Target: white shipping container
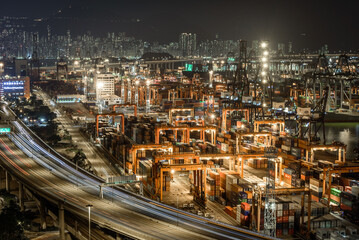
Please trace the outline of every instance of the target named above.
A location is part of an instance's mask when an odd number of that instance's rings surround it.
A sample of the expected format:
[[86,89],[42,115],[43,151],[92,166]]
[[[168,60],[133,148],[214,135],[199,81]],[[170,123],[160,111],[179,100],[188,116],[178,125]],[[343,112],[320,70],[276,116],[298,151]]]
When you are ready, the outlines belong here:
[[322,187],[318,187],[312,184],[310,184],[310,189],[314,191],[319,193],[323,192],[323,188]]
[[311,112],[311,108],[306,108],[298,107],[297,110],[297,115],[300,116],[310,116]]
[[285,102],[273,102],[273,109],[284,109],[285,106]]

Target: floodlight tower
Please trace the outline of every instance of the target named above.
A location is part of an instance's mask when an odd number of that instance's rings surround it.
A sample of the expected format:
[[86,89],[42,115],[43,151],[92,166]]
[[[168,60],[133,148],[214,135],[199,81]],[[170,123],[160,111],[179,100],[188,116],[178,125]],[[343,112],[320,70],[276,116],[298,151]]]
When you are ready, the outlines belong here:
[[147,89],[146,94],[146,113],[149,113],[150,111],[150,87],[151,82],[148,78],[148,80],[146,80],[146,88],[147,86],[146,91]]
[[261,64],[259,69],[260,73],[261,85],[261,91],[262,107],[267,107],[272,108],[273,85],[273,83],[270,77],[269,62],[270,55],[269,52],[268,46],[268,42],[265,41],[261,43],[261,47],[262,51],[260,62]]
[[128,93],[126,94],[128,94],[127,101],[129,104],[132,104],[132,87],[131,80],[129,77],[127,80],[128,85],[127,90]]
[[135,87],[135,103],[138,108],[138,101],[139,103],[138,98],[138,87],[140,83],[139,79],[138,81],[137,79],[135,82],[136,89]]
[[[266,179],[265,201],[264,220],[264,224],[265,234],[270,235],[268,236],[275,237],[276,235],[276,214],[275,193],[275,183],[276,179],[269,173],[271,169],[272,164],[268,164],[268,176]],[[268,159],[268,161],[274,161],[277,157],[277,152],[275,148],[270,147],[266,149],[266,151],[265,155]]]

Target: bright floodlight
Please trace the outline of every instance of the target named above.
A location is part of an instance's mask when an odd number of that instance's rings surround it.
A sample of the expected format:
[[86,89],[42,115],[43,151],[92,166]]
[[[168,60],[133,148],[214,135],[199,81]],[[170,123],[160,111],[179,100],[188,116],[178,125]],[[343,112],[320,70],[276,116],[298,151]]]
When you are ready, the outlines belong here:
[[150,80],[146,80],[146,84],[149,85],[150,85]]
[[267,79],[266,81],[265,79],[261,82],[266,83],[267,83]]
[[267,47],[267,43],[266,42],[262,42],[261,45],[262,48],[266,48]]
[[2,63],[0,63],[0,67],[3,67],[5,65]]
[[268,66],[267,62],[266,64],[265,62],[263,65],[263,68],[267,68]]
[[266,72],[264,70],[261,74],[262,76],[266,76]]
[[262,62],[267,62],[267,58],[265,57],[263,57],[262,60]]
[[263,107],[266,107],[268,105],[265,103],[263,103]]
[[213,72],[212,69],[211,71],[210,69],[209,74],[211,74],[212,76]]
[[98,83],[97,84],[97,88],[103,88],[104,84],[105,83],[100,82]]
[[135,84],[138,85],[139,85],[139,80],[136,80]]
[[173,175],[175,172],[175,170],[172,169],[171,172]]
[[74,61],[74,65],[79,65],[79,61]]
[[267,51],[265,51],[263,52],[264,56],[268,56],[269,52]]
[[215,114],[212,114],[211,117],[213,119],[215,119]]

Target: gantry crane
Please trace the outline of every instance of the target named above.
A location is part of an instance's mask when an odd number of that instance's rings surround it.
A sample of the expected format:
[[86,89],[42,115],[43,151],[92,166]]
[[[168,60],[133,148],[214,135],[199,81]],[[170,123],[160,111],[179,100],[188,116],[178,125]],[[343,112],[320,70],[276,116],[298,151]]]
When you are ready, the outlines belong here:
[[137,116],[137,106],[134,104],[115,104],[117,105],[113,105],[112,108],[113,112],[116,112],[116,108],[120,108],[133,107],[134,109],[134,116]]
[[99,118],[102,117],[112,117],[114,123],[114,120],[116,116],[120,116],[121,118],[121,130],[123,135],[125,131],[125,118],[124,114],[120,113],[110,113],[108,114],[97,114],[96,117],[96,134],[98,137],[99,122]]
[[132,167],[135,174],[137,173],[138,164],[137,151],[152,150],[164,150],[170,153],[174,152],[173,151],[173,147],[172,144],[140,144],[136,145],[132,145],[132,146],[129,151],[129,152],[132,157],[132,162],[133,166]]

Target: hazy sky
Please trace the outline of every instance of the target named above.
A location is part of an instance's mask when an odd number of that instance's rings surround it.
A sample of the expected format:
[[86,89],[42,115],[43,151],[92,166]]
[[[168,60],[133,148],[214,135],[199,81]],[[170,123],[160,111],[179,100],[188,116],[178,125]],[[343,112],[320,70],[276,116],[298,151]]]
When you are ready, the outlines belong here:
[[[359,1],[351,0],[334,1],[330,0],[323,1],[317,0],[257,0],[253,1],[231,0],[187,0],[177,1],[169,0],[165,1],[107,0],[96,1],[90,0],[15,0],[2,2],[0,10],[1,15],[35,16],[40,17],[71,17],[76,19],[60,26],[57,20],[53,32],[60,31],[66,28],[71,28],[74,33],[89,30],[96,34],[102,34],[107,31],[119,32],[125,31],[144,40],[161,42],[176,41],[180,32],[196,32],[199,39],[214,38],[215,34],[219,33],[222,39],[265,39],[275,43],[292,41],[295,48],[302,47],[317,48],[327,43],[330,49],[358,49],[359,35],[358,26],[358,11]],[[56,12],[61,9],[61,13]]]

